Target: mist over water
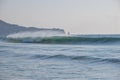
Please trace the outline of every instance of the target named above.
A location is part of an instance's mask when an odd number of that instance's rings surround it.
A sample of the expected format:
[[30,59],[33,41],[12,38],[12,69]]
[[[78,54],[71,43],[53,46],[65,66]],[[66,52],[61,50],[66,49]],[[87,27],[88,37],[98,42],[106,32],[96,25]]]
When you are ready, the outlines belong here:
[[60,33],[56,31],[38,31],[32,32],[34,31],[29,31],[27,32],[21,32],[8,35],[7,38],[24,38],[28,37],[33,38],[41,37],[45,37],[58,36],[68,36],[66,34]]

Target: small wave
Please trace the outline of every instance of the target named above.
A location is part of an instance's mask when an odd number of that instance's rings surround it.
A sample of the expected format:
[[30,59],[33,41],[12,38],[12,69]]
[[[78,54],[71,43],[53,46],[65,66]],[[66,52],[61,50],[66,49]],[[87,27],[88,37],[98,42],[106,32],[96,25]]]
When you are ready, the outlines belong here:
[[102,61],[106,62],[115,63],[119,63],[120,65],[120,59],[110,58],[106,58],[108,59],[102,59]]
[[72,56],[64,55],[35,55],[30,58],[35,59],[52,59],[65,60],[74,60],[81,61],[94,62],[99,62],[112,63],[120,63],[120,59],[112,58],[102,58],[87,56],[74,56],[70,55]]

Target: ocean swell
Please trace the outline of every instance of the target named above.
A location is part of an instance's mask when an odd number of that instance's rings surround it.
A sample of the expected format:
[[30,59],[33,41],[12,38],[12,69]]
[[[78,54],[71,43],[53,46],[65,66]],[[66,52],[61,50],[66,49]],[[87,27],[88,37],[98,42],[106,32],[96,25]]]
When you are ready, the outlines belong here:
[[98,62],[109,63],[115,63],[120,64],[120,59],[116,58],[103,58],[99,57],[85,56],[77,56],[73,55],[75,56],[71,55],[72,56],[68,55],[70,56],[66,55],[34,55],[29,58],[31,59],[41,59],[45,60],[50,59],[54,59],[58,60],[56,59],[61,60],[74,60],[79,61],[92,62],[96,62],[94,63]]

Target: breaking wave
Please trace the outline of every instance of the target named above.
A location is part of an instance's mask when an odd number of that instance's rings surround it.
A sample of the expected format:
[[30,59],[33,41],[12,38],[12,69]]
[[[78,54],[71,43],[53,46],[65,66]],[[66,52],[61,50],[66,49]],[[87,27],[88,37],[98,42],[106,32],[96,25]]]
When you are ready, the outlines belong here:
[[7,37],[1,38],[0,39],[1,40],[5,40],[9,42],[20,43],[39,43],[43,44],[41,43],[46,44],[119,44],[120,42],[120,35],[72,35],[60,34],[52,32],[51,33],[49,32],[44,33],[38,32],[21,32],[23,33],[19,33],[8,35]]
[[7,37],[7,41],[11,42],[24,43],[44,43],[49,44],[47,43],[52,44],[113,44],[118,43],[116,44],[120,43],[120,38],[118,37],[88,37],[74,36],[50,36],[48,37],[29,37],[17,38]]

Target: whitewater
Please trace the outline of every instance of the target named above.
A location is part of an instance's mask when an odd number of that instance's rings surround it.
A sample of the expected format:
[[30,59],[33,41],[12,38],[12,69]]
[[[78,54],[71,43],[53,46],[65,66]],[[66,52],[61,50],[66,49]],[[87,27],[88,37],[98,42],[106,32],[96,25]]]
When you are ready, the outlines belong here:
[[30,37],[32,36],[17,37],[17,35],[8,35],[10,36],[0,38],[0,80],[120,80],[120,35],[71,35],[67,36],[63,35],[47,36],[42,36]]

